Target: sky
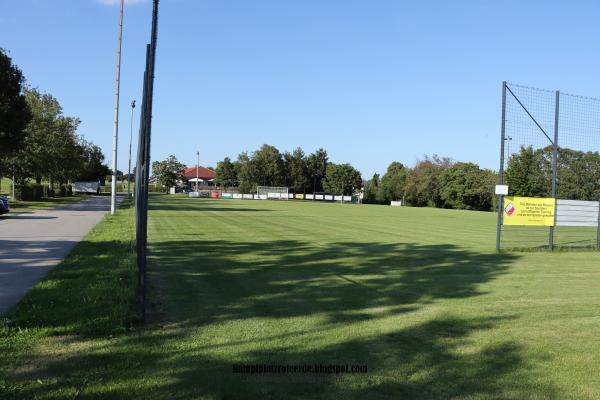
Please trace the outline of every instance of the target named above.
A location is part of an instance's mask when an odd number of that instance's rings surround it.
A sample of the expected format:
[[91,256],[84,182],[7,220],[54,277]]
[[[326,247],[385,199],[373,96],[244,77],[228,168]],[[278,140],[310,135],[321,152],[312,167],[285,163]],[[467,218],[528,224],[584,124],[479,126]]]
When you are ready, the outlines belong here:
[[[502,81],[596,97],[600,97],[600,1],[543,1],[503,0],[488,1],[314,0],[161,0],[151,158],[159,161],[172,154],[185,163],[193,166],[200,151],[200,164],[213,167],[226,156],[234,158],[242,151],[254,151],[265,142],[288,152],[299,146],[309,153],[323,146],[334,163],[350,162],[367,178],[386,169],[393,160],[411,166],[426,154],[437,154],[458,160],[475,162],[486,168],[498,169]],[[110,164],[111,158],[118,17],[118,0],[0,0],[0,43],[26,75],[28,85],[53,94],[63,106],[65,114],[81,118],[79,134],[101,146]],[[145,61],[145,46],[150,36],[151,1],[129,0],[125,6],[118,167],[127,170],[132,99],[140,102]],[[134,153],[139,119],[139,106],[134,115]]]

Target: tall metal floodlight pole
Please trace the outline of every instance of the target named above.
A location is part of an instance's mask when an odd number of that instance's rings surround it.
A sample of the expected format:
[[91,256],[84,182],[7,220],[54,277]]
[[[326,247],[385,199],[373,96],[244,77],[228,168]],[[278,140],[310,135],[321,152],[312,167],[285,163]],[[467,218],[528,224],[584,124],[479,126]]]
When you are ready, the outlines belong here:
[[123,15],[124,5],[124,0],[120,0],[119,26],[118,33],[117,58],[116,74],[115,95],[114,125],[113,136],[112,180],[111,191],[111,214],[114,215],[116,210],[116,195],[117,173],[117,159],[118,137],[119,109],[120,85],[121,56],[122,42]]
[[128,174],[127,194],[129,198],[131,195],[130,184],[131,186],[131,162],[132,142],[133,126],[134,110],[136,105],[136,101],[134,99],[131,104],[131,120],[130,131],[129,152]]
[[507,136],[505,139],[506,142],[507,140],[507,156],[506,158],[509,162],[510,160],[510,144],[512,140],[512,138],[511,136]]
[[196,174],[196,192],[198,192],[199,187],[199,151],[197,151],[197,157]]

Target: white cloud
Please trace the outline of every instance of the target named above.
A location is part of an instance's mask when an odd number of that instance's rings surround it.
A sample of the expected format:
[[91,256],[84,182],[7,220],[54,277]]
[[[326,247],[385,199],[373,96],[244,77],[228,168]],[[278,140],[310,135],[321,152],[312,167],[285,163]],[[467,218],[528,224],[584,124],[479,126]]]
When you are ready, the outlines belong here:
[[[120,2],[120,0],[96,0],[100,3],[106,5],[118,5]],[[125,4],[128,5],[130,5],[142,3],[146,2],[146,0],[125,0]]]

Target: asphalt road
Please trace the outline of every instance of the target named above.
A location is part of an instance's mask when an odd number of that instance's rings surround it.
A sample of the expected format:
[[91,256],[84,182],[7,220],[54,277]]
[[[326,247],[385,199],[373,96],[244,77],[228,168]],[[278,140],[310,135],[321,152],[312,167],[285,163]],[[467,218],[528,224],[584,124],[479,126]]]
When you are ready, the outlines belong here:
[[66,205],[51,209],[0,216],[0,315],[5,313],[15,304],[50,270],[69,254],[73,248],[103,217],[110,209],[110,197],[92,197],[73,204]]

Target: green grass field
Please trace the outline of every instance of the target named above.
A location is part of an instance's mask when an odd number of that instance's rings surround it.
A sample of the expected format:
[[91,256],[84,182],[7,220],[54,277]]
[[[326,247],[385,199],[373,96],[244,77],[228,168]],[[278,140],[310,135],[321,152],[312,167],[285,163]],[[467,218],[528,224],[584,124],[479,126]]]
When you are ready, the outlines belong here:
[[[598,332],[600,328],[600,252],[519,252],[495,254],[495,215],[490,213],[429,209],[265,201],[205,200],[171,196],[151,196],[149,238],[151,255],[149,277],[151,310],[146,328],[132,324],[133,297],[132,210],[126,209],[101,223],[62,265],[58,267],[6,316],[0,339],[0,351],[6,355],[0,385],[7,398],[68,398],[224,399],[255,398],[382,399],[600,399]],[[247,375],[232,373],[233,364],[317,364],[367,365],[367,374],[307,374]]]

